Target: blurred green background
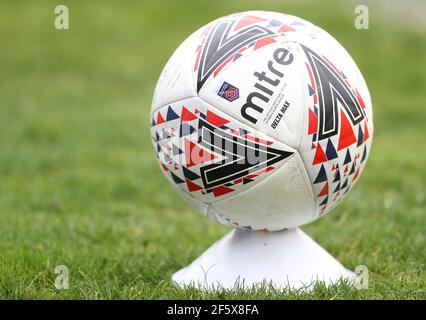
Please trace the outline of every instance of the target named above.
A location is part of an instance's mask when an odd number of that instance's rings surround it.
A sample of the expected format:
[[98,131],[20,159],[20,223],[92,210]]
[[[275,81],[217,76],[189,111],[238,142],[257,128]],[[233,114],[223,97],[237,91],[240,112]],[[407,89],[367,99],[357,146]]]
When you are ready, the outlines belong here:
[[[0,1],[0,298],[269,298],[382,298],[415,299],[426,298],[425,140],[426,96],[426,26],[419,17],[425,6],[420,1],[397,2],[363,1],[370,9],[370,27],[367,31],[354,29],[356,1],[64,1]],[[372,152],[364,174],[350,195],[329,215],[303,229],[350,269],[363,264],[369,268],[370,282],[369,289],[357,290],[343,284],[327,288],[319,286],[311,293],[254,291],[233,293],[224,291],[212,293],[176,289],[170,281],[172,273],[190,262],[230,229],[207,219],[188,207],[172,189],[158,168],[149,138],[149,112],[152,93],[161,69],[175,48],[193,31],[213,19],[234,12],[253,9],[279,11],[296,15],[309,20],[328,31],[347,48],[363,73],[373,98],[375,129]],[[70,30],[56,30],[54,7],[59,4],[68,5],[70,15]],[[66,265],[70,271],[70,289],[58,290],[54,287],[56,265]]]

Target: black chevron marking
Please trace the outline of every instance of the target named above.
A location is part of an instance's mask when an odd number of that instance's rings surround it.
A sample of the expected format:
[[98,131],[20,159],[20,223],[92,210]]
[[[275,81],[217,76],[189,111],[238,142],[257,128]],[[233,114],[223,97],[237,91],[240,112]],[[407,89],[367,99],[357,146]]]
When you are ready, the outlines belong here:
[[204,166],[200,170],[202,179],[205,189],[211,188],[234,180],[245,176],[251,173],[267,167],[292,155],[293,153],[250,141],[227,133],[222,130],[212,126],[206,122],[200,119],[199,124],[200,130],[199,139],[199,143],[203,146],[216,153],[222,154],[225,158],[221,161]]

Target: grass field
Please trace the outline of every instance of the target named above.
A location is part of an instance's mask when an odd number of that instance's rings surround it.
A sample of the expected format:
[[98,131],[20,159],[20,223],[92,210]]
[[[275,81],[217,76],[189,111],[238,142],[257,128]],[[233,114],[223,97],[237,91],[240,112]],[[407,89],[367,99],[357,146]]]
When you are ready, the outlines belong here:
[[[355,2],[337,1],[141,1],[63,1],[70,9],[70,30],[58,31],[53,26],[55,1],[0,1],[0,190],[0,298],[95,299],[128,298],[205,298],[414,299],[426,299],[426,214],[425,210],[426,108],[426,32],[370,8],[370,30],[356,30],[353,25]],[[362,264],[369,268],[370,289],[358,290],[342,284],[327,288],[319,286],[311,293],[254,291],[233,293],[224,291],[211,293],[177,289],[170,280],[172,273],[190,262],[230,229],[210,221],[187,206],[172,189],[158,168],[149,138],[149,107],[155,82],[165,62],[179,43],[198,27],[217,17],[233,12],[251,9],[276,10],[301,16],[326,29],[344,45],[356,60],[366,79],[372,95],[375,119],[375,133],[372,151],[364,174],[350,195],[329,216],[302,228],[350,269]],[[70,272],[70,289],[58,290],[54,287],[56,265],[66,265]]]

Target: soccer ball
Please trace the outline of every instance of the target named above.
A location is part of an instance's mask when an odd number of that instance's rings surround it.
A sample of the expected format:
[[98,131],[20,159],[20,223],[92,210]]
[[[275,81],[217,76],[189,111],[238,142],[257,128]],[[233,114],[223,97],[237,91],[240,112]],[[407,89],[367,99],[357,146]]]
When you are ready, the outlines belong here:
[[158,81],[154,94],[151,112],[151,134],[158,161],[164,174],[188,203],[202,213],[222,223],[240,228],[275,231],[299,226],[317,219],[332,209],[348,192],[359,178],[369,154],[373,131],[373,121],[371,99],[365,82],[357,66],[343,47],[325,31],[309,22],[294,16],[273,12],[254,11],[234,14],[215,20],[195,32],[180,45],[167,63]]

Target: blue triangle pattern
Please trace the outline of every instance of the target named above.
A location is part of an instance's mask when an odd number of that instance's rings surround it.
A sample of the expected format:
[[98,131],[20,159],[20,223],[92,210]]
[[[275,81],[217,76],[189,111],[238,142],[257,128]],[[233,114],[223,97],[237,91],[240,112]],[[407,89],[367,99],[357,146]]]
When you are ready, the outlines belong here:
[[172,106],[169,106],[167,111],[166,120],[167,121],[169,121],[174,120],[179,118],[179,117],[174,111],[171,107]]
[[236,53],[234,57],[233,62],[240,58],[242,55],[243,54],[237,53]]
[[247,184],[255,180],[252,179],[244,178],[243,178],[243,184]]
[[352,165],[352,166],[349,174],[353,174],[355,171],[355,164]]
[[346,179],[342,185],[341,188],[342,189],[346,188],[348,184],[348,179]]
[[313,184],[322,182],[327,181],[327,177],[325,169],[323,165],[322,164],[319,172],[314,182],[315,183]]
[[175,183],[178,184],[185,182],[177,176],[171,172],[170,173],[172,178]]
[[269,23],[267,27],[276,27],[281,25],[282,23],[281,21],[274,19],[272,19]]
[[305,26],[305,24],[298,20],[296,20],[292,22],[291,21],[290,25],[294,25]]
[[327,204],[328,200],[328,196],[325,198],[324,199],[320,204],[320,206],[325,205]]
[[195,173],[184,166],[182,166],[183,172],[184,175],[187,179],[192,181],[200,178],[200,176]]
[[333,183],[339,181],[340,181],[340,171],[338,170],[336,175],[333,181]]
[[334,193],[338,192],[340,189],[340,181],[335,188],[333,192]]
[[348,148],[347,151],[344,162],[343,164],[345,165],[351,161],[351,159],[352,161],[351,156]]
[[358,147],[363,143],[363,139],[364,135],[362,130],[361,127],[360,125],[358,133],[357,146]]
[[328,160],[331,160],[337,158],[338,156],[333,144],[329,138],[328,140],[326,150],[326,155]]
[[365,161],[367,153],[366,146],[364,147],[363,156],[362,154],[361,162]]

